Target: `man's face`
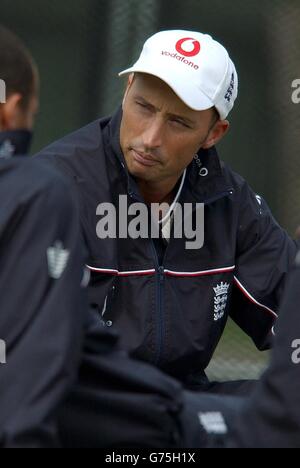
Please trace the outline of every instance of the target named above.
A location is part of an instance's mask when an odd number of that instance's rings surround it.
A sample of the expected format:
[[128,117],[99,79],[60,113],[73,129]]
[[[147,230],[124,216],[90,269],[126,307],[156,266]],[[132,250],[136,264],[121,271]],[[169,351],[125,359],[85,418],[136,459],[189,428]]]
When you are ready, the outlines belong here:
[[39,106],[39,102],[38,95],[39,94],[35,93],[29,98],[25,108],[21,103],[22,97],[19,93],[14,93],[7,98],[7,102],[5,104],[1,104],[0,111],[0,131],[32,130],[34,126],[35,119]]
[[186,106],[164,82],[153,76],[144,74],[137,74],[129,83],[123,105],[123,117],[121,125],[120,140],[122,149],[130,174],[139,179],[149,182],[157,183],[173,178],[179,178],[185,169],[192,161],[195,155],[207,142],[214,123],[215,114],[213,109],[202,111],[195,111]]
[[35,94],[29,99],[28,104],[26,110],[19,106],[16,115],[15,125],[16,129],[21,129],[32,130],[34,126],[36,116],[38,112],[39,106],[39,100],[37,94]]

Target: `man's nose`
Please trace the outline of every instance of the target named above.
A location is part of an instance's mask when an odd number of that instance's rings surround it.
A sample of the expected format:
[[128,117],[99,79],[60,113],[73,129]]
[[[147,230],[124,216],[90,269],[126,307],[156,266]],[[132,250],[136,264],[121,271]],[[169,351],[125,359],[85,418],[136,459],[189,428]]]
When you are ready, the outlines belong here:
[[153,149],[161,147],[162,145],[164,129],[163,127],[163,123],[156,119],[149,123],[146,130],[144,131],[143,136],[143,141],[145,148],[149,149]]

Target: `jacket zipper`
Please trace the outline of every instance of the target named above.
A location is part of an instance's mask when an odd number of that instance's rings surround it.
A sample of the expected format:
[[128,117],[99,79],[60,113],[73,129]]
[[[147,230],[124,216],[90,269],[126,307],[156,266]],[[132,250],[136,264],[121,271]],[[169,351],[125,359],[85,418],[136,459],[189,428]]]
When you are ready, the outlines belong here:
[[[159,261],[155,246],[153,241],[151,238],[152,249],[154,253],[155,264],[156,268],[157,294],[157,305],[158,303],[157,312],[157,350],[155,360],[155,365],[158,365],[160,363],[163,353],[164,346],[165,326],[164,303],[164,293],[165,273],[165,269],[163,265],[159,265]],[[228,189],[230,190],[221,193],[203,202],[207,205],[216,201],[232,194],[234,189]]]
[[163,348],[165,331],[164,304],[163,298],[164,286],[165,274],[165,270],[164,266],[160,266],[158,256],[156,251],[155,244],[151,238],[151,244],[154,255],[156,270],[156,282],[157,304],[156,310],[157,324],[156,352],[154,363],[157,365],[160,363],[163,352]]
[[[160,264],[158,256],[153,239],[151,239],[151,246],[153,251],[156,273],[156,284],[157,304],[156,311],[157,323],[156,352],[155,358],[154,362],[157,367],[160,362],[163,354],[164,344],[165,328],[164,305],[164,294],[165,274],[165,270],[164,266]],[[233,188],[227,191],[219,194],[214,197],[203,202],[206,205],[212,203],[233,193]],[[140,202],[145,203],[132,193],[129,193],[130,197]]]
[[99,311],[101,314],[101,320],[103,325],[107,327],[112,327],[113,323],[111,319],[107,320],[105,319],[110,317],[110,313],[112,312],[112,307],[115,295],[116,286],[114,284],[111,289],[109,291],[105,299],[104,304],[102,310],[100,308]]
[[[163,352],[163,347],[165,331],[164,309],[163,302],[163,294],[165,275],[165,270],[164,266],[160,264],[158,256],[153,239],[150,239],[152,249],[156,272],[156,295],[157,299],[156,306],[156,325],[157,329],[156,338],[156,350],[154,362],[157,366],[161,359]],[[144,201],[138,197],[134,193],[130,192],[129,194],[131,198],[139,202],[144,203]]]

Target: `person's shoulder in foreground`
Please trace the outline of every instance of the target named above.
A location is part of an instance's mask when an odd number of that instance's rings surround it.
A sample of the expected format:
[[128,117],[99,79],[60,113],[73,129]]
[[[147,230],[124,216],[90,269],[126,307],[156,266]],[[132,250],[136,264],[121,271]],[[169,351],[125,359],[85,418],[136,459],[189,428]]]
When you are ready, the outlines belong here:
[[29,159],[25,159],[21,157],[17,157],[10,159],[0,159],[0,190],[3,195],[6,193],[6,197],[2,198],[2,204],[7,198],[11,199],[10,195],[13,190],[16,193],[25,194],[31,191],[45,193],[45,190],[48,191],[58,192],[60,187],[65,187],[69,185],[68,183],[58,171],[50,167],[46,167],[37,160]]
[[7,355],[6,363],[1,365],[0,376],[0,445],[9,447],[34,446],[46,446],[56,444],[57,440],[56,424],[54,412],[64,396],[70,389],[75,377],[83,330],[84,312],[87,307],[83,290],[80,286],[84,275],[84,258],[80,239],[78,214],[67,182],[53,170],[44,167],[37,161],[14,158],[7,161],[0,161],[0,290],[0,338],[6,343]]

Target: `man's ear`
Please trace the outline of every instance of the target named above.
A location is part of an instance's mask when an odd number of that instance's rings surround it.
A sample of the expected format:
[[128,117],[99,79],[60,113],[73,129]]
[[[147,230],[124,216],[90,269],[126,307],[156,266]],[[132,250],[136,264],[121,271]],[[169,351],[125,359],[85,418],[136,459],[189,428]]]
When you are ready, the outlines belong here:
[[7,99],[5,103],[0,105],[0,130],[5,131],[13,130],[16,128],[18,120],[20,113],[20,107],[19,105],[22,98],[22,95],[18,93],[12,93]]
[[129,76],[126,89],[123,100],[122,106],[123,108],[129,91],[133,83],[134,79],[134,73],[133,73]]
[[229,122],[226,120],[218,120],[215,125],[210,132],[207,138],[202,146],[203,149],[208,149],[214,146],[221,141],[222,138],[226,135],[229,130],[230,126]]

